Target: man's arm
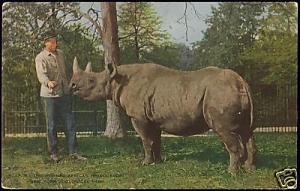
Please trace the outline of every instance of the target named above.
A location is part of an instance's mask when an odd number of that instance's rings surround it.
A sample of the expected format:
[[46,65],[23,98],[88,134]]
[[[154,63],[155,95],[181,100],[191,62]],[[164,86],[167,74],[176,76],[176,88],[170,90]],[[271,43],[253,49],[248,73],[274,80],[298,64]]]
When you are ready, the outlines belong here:
[[44,86],[48,87],[48,83],[49,81],[47,69],[45,62],[38,56],[37,56],[35,60],[37,76],[40,83],[46,85]]

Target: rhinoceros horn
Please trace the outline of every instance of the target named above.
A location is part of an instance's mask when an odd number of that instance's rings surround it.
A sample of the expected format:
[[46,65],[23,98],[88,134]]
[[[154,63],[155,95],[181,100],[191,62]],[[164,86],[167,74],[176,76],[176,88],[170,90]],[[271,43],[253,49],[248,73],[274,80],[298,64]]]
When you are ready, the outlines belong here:
[[80,71],[80,67],[79,69],[77,58],[75,56],[73,63],[73,73],[77,73]]
[[88,62],[87,66],[86,64],[85,72],[92,72],[92,69],[91,62]]

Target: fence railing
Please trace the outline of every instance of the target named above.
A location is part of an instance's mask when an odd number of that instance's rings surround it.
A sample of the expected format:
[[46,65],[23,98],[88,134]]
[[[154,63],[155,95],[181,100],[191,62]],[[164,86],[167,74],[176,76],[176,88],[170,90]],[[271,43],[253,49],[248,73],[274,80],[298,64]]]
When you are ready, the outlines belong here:
[[[20,134],[41,133],[46,133],[46,124],[44,115],[44,111],[9,111],[4,113],[4,120],[3,122],[4,134]],[[105,130],[105,122],[104,115],[103,111],[73,111],[75,118],[77,132],[89,132],[94,135],[96,135]],[[58,125],[58,132],[64,132],[64,126],[61,121]]]
[[260,85],[252,85],[251,88],[253,93],[252,93],[254,108],[254,126],[282,127],[283,126],[297,126],[297,85],[294,83],[278,86],[263,85],[259,84]]

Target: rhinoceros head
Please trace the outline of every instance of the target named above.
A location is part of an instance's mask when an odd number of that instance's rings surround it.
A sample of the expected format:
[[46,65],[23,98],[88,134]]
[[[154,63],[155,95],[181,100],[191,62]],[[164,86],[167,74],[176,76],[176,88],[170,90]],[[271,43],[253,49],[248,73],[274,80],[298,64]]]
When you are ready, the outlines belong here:
[[94,101],[99,100],[110,99],[111,95],[110,90],[110,82],[112,78],[116,75],[117,71],[115,66],[110,67],[106,67],[104,71],[97,73],[92,72],[92,70],[91,63],[89,62],[86,67],[85,71],[84,71],[79,68],[77,59],[75,56],[73,64],[73,75],[69,85],[69,87],[73,95],[77,95],[85,100]]

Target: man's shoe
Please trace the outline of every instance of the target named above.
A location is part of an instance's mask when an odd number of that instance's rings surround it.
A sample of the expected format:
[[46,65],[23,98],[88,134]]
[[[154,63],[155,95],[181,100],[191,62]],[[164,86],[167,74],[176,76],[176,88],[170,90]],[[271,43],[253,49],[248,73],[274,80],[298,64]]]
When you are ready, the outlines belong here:
[[84,161],[88,159],[87,158],[80,155],[76,153],[72,153],[74,154],[70,154],[70,156],[71,158]]
[[58,158],[56,154],[51,154],[50,156],[51,160],[54,160],[52,161],[58,162],[59,159]]

